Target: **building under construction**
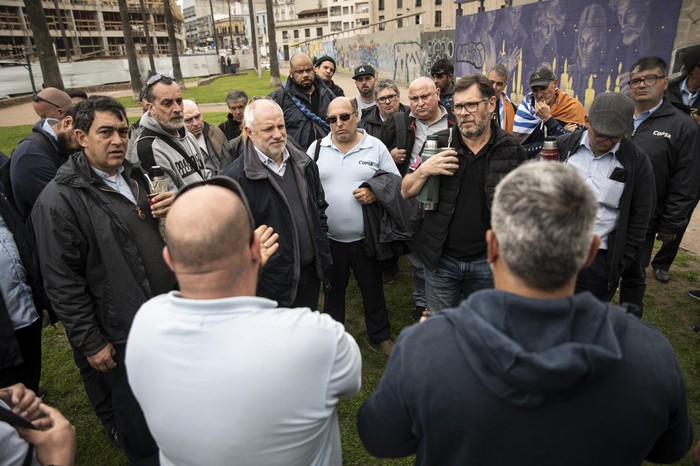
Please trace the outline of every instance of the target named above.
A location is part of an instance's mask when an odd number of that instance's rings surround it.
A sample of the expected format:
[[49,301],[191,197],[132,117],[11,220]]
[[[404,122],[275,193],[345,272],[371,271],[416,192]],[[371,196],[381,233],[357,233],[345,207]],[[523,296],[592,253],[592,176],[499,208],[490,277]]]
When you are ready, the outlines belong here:
[[[53,0],[42,2],[47,22],[59,60],[65,60],[69,55],[72,60],[101,57],[122,57],[126,56],[124,34],[117,0]],[[137,54],[147,54],[147,32],[156,56],[169,54],[169,43],[162,1],[144,0],[127,0],[130,21]],[[9,60],[20,60],[32,53],[33,37],[32,28],[25,13],[24,2],[15,0],[0,0],[0,59]],[[175,0],[171,0],[174,26],[179,51],[184,51],[184,20]],[[70,52],[66,54],[66,47]]]

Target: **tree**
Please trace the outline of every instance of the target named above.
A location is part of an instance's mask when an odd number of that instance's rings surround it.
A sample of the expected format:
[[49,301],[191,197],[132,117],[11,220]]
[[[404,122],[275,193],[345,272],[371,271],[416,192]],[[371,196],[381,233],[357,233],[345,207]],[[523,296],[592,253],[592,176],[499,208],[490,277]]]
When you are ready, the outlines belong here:
[[251,37],[254,65],[260,76],[260,69],[258,55],[259,57],[258,49],[257,32],[256,23],[255,19],[256,19],[255,11],[254,0],[249,0],[249,13],[251,28]]
[[127,0],[118,0],[118,4],[120,13],[122,26],[124,34],[124,42],[130,75],[131,87],[134,98],[138,97],[142,85],[140,72],[133,38],[133,34],[129,18]]
[[156,66],[154,61],[154,57],[153,44],[149,32],[148,16],[145,7],[144,0],[140,0],[140,6],[142,18],[144,33],[146,41],[148,57],[149,57],[150,71],[155,74],[156,72]]
[[278,58],[277,53],[276,33],[275,31],[274,14],[272,0],[266,0],[267,29],[268,39],[268,52],[270,64],[270,85],[273,87],[279,87],[281,84]]
[[33,32],[35,52],[39,60],[45,86],[64,89],[64,85],[54,48],[41,0],[25,0],[25,12],[29,21],[30,27]]
[[169,45],[173,69],[173,76],[176,81],[182,87],[184,87],[184,80],[183,80],[176,39],[174,23],[170,0],[163,0],[164,14],[164,18],[166,23],[166,27],[168,31]]

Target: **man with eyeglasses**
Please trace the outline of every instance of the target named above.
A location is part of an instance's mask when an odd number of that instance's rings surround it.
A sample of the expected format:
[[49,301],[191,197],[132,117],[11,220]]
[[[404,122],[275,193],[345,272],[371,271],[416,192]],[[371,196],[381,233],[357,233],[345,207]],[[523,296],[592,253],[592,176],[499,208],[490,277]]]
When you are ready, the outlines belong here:
[[[488,78],[493,84],[497,99],[497,104],[493,116],[501,128],[509,133],[513,133],[513,126],[515,115],[517,108],[508,97],[505,91],[508,81],[508,69],[502,64],[498,64],[489,69]],[[513,10],[517,10],[517,8],[510,8]]]
[[630,98],[618,93],[604,93],[597,96],[590,107],[585,129],[561,136],[557,140],[561,161],[573,165],[592,189],[598,204],[594,231],[602,239],[594,261],[587,267],[581,270],[576,280],[576,292],[589,291],[602,301],[610,301],[616,292],[622,271],[632,262],[645,238],[655,203],[655,191],[649,188],[654,184],[653,170],[646,152],[626,138],[632,131],[634,104]]
[[333,93],[316,74],[311,59],[307,54],[300,52],[291,57],[290,64],[289,77],[283,86],[268,95],[283,109],[287,133],[305,151],[315,140],[326,136],[330,130],[327,121],[327,107],[335,97]]
[[205,121],[198,105],[193,100],[183,100],[183,111],[185,127],[195,137],[204,158],[205,167],[212,173],[218,173],[221,168],[221,156],[223,144],[227,142],[225,134],[218,127],[211,125]]
[[141,161],[141,166],[145,171],[156,165],[163,169],[168,180],[168,190],[177,191],[190,182],[202,180],[211,176],[211,171],[205,166],[203,154],[195,137],[185,128],[182,92],[179,85],[171,77],[159,74],[151,77],[147,82],[146,95],[148,111],[142,115],[139,124],[140,132],[132,147],[136,149],[126,153],[130,162]]
[[355,68],[355,72],[353,77],[359,94],[355,99],[360,112],[376,104],[375,100],[374,89],[377,82],[376,70],[370,64],[363,64]]
[[531,92],[526,95],[518,108],[514,118],[513,135],[525,146],[529,158],[537,157],[542,148],[546,136],[559,136],[580,128],[585,124],[585,107],[576,99],[559,90],[557,80],[551,69],[545,65],[534,71],[531,75],[529,81]]
[[225,136],[228,141],[240,136],[244,110],[248,102],[248,96],[245,91],[239,90],[232,90],[226,94],[226,104],[229,110],[226,121],[222,122],[218,127],[224,132]]
[[124,363],[125,345],[132,321],[140,306],[152,297],[173,290],[177,282],[161,256],[164,242],[159,231],[159,218],[166,215],[174,197],[174,192],[163,192],[149,200],[149,182],[143,170],[125,160],[129,125],[124,107],[111,97],[97,97],[77,104],[74,120],[75,136],[83,150],[72,155],[37,199],[31,218],[34,226],[46,291],[56,313],[65,327],[71,343],[92,368],[102,373],[111,391],[111,398],[119,441],[124,449],[130,464],[158,465],[158,448],[151,436],[140,408],[129,387]]
[[[328,316],[305,308],[284,308],[275,301],[256,296],[256,287],[266,251],[274,246],[252,229],[254,220],[239,186],[228,177],[215,177],[188,186],[178,195],[167,218],[168,242],[163,254],[178,279],[179,291],[157,297],[143,305],[136,315],[129,337],[126,357],[129,380],[159,447],[162,465],[237,465],[256,466],[279,465],[339,466],[343,464],[336,407],[340,397],[353,397],[361,387],[361,354],[353,337]],[[258,101],[261,109],[271,104]]]
[[453,103],[455,83],[454,80],[454,65],[448,58],[440,58],[434,62],[430,70],[430,75],[435,83],[436,87],[440,88],[440,105],[451,111],[453,110]]
[[288,141],[282,109],[272,99],[252,100],[245,110],[245,127],[247,138],[242,144],[242,154],[224,171],[224,175],[229,176],[240,184],[250,201],[254,219],[257,225],[265,224],[271,227],[280,234],[279,251],[273,255],[263,271],[258,284],[257,295],[276,300],[282,307],[306,307],[317,310],[321,283],[326,279],[331,260],[327,236],[326,210],[327,206],[316,165],[306,154]]
[[[382,193],[376,193],[366,185],[382,171],[387,172],[386,193],[390,191],[391,181],[395,182],[394,198],[398,197],[400,182],[398,170],[385,146],[377,139],[358,128],[359,114],[355,100],[344,97],[337,97],[328,108],[328,119],[332,133],[311,146],[306,153],[317,160],[318,169],[328,205],[326,212],[328,219],[328,235],[332,260],[328,282],[325,289],[324,311],[343,324],[345,320],[345,295],[351,268],[358,283],[362,296],[366,326],[371,343],[376,344],[384,354],[389,355],[393,347],[382,281],[382,263],[378,258],[368,253],[365,243],[374,242],[374,237],[367,238],[363,207],[374,204]],[[318,152],[315,144],[321,144]]]
[[314,65],[316,72],[324,82],[329,89],[333,92],[336,97],[340,97],[345,96],[343,89],[332,81],[336,70],[336,62],[331,56],[323,56],[315,60]]
[[57,88],[49,87],[38,92],[33,95],[32,104],[35,113],[42,119],[59,119],[69,109],[72,104],[71,97],[65,92]]
[[[629,84],[631,97],[635,105],[633,122],[634,130],[630,138],[635,144],[643,148],[650,158],[654,173],[656,196],[656,206],[649,223],[647,233],[634,261],[623,273],[620,288],[620,303],[634,303],[642,309],[646,283],[646,269],[650,262],[655,238],[665,243],[675,240],[684,230],[697,199],[700,182],[700,131],[690,116],[675,107],[664,95],[668,85],[665,61],[658,57],[650,56],[639,59],[631,68]],[[661,282],[669,281],[668,270],[656,269],[653,274]]]
[[403,180],[401,194],[406,199],[417,197],[430,176],[440,176],[439,202],[437,211],[425,211],[422,224],[414,242],[414,252],[424,265],[428,311],[435,312],[457,306],[461,300],[478,290],[493,287],[493,277],[486,259],[486,232],[490,227],[490,209],[496,185],[512,170],[526,160],[526,152],[514,137],[498,127],[491,117],[496,105],[495,91],[490,81],[484,75],[467,75],[457,80],[454,97],[454,109],[458,127],[438,132],[440,148],[447,148],[423,163],[420,159]]
[[390,80],[382,80],[377,83],[374,90],[376,105],[363,110],[361,114],[361,119],[359,127],[363,129],[370,135],[379,138],[382,126],[384,122],[392,118],[395,113],[399,112],[404,113],[410,110],[400,102],[400,91],[394,82]]

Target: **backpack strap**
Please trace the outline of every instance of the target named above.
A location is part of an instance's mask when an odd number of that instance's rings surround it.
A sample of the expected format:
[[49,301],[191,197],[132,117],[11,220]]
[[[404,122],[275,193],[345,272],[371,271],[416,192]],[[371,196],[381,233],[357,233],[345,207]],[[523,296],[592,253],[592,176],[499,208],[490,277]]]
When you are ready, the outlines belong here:
[[321,140],[320,138],[316,140],[316,145],[315,149],[314,158],[313,157],[314,162],[317,162],[319,157],[320,151],[320,145],[322,138]]
[[396,147],[400,149],[406,149],[407,145],[407,128],[405,116],[405,113],[401,112],[397,112],[392,115],[396,130]]
[[204,176],[194,157],[189,154],[180,146],[174,142],[171,138],[165,137],[147,128],[143,128],[137,144],[137,153],[142,164],[142,168],[147,171],[153,166],[156,165],[152,145],[155,139],[157,138],[165,143],[182,156],[187,162],[193,170],[199,174],[203,179]]

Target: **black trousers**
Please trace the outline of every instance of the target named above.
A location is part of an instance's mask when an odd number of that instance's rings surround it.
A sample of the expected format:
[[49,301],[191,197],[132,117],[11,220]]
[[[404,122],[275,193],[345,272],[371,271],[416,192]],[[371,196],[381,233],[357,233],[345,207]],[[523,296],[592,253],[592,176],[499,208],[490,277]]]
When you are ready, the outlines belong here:
[[109,383],[106,379],[105,374],[94,369],[89,363],[86,358],[81,352],[71,345],[73,353],[73,357],[80,374],[89,401],[98,418],[107,432],[111,425],[115,423],[112,403],[112,395]]
[[620,288],[620,303],[631,303],[637,305],[640,310],[640,317],[643,310],[643,299],[646,287],[646,269],[650,262],[653,249],[656,232],[648,232],[644,241],[637,252],[635,259],[622,273]]
[[143,413],[129,386],[125,365],[125,344],[114,345],[117,354],[113,357],[116,364],[115,368],[105,373],[105,378],[109,385],[112,395],[112,402],[119,439],[125,451],[130,466],[159,466],[158,447],[149,430]]
[[607,257],[608,250],[599,250],[594,260],[589,267],[581,270],[577,278],[575,289],[576,293],[588,291],[602,301],[609,302],[614,295],[617,287],[617,283],[610,283],[609,276],[609,267]]
[[680,247],[684,234],[691,219],[693,213],[697,204],[697,200],[688,218],[688,223],[682,230],[677,233],[676,238],[672,241],[664,242],[652,261],[651,265],[654,270],[659,269],[668,271],[676,256]]
[[0,370],[0,387],[4,387],[18,383],[22,383],[27,387],[36,393],[38,389],[41,371],[41,347],[42,319],[40,318],[28,326],[21,329],[15,330],[15,337],[18,343],[23,361],[21,364]]
[[337,321],[343,323],[345,322],[345,294],[349,279],[351,268],[362,294],[365,321],[370,341],[377,344],[390,338],[390,328],[384,294],[382,276],[383,264],[375,258],[369,257],[365,254],[364,245],[364,240],[348,243],[343,243],[330,240],[330,250],[333,262],[330,273],[329,280],[330,286],[325,289],[324,311]]
[[308,307],[313,311],[318,310],[318,305],[321,282],[316,271],[315,262],[312,262],[311,264],[301,267],[299,281],[296,296],[290,307],[294,308],[299,307]]

